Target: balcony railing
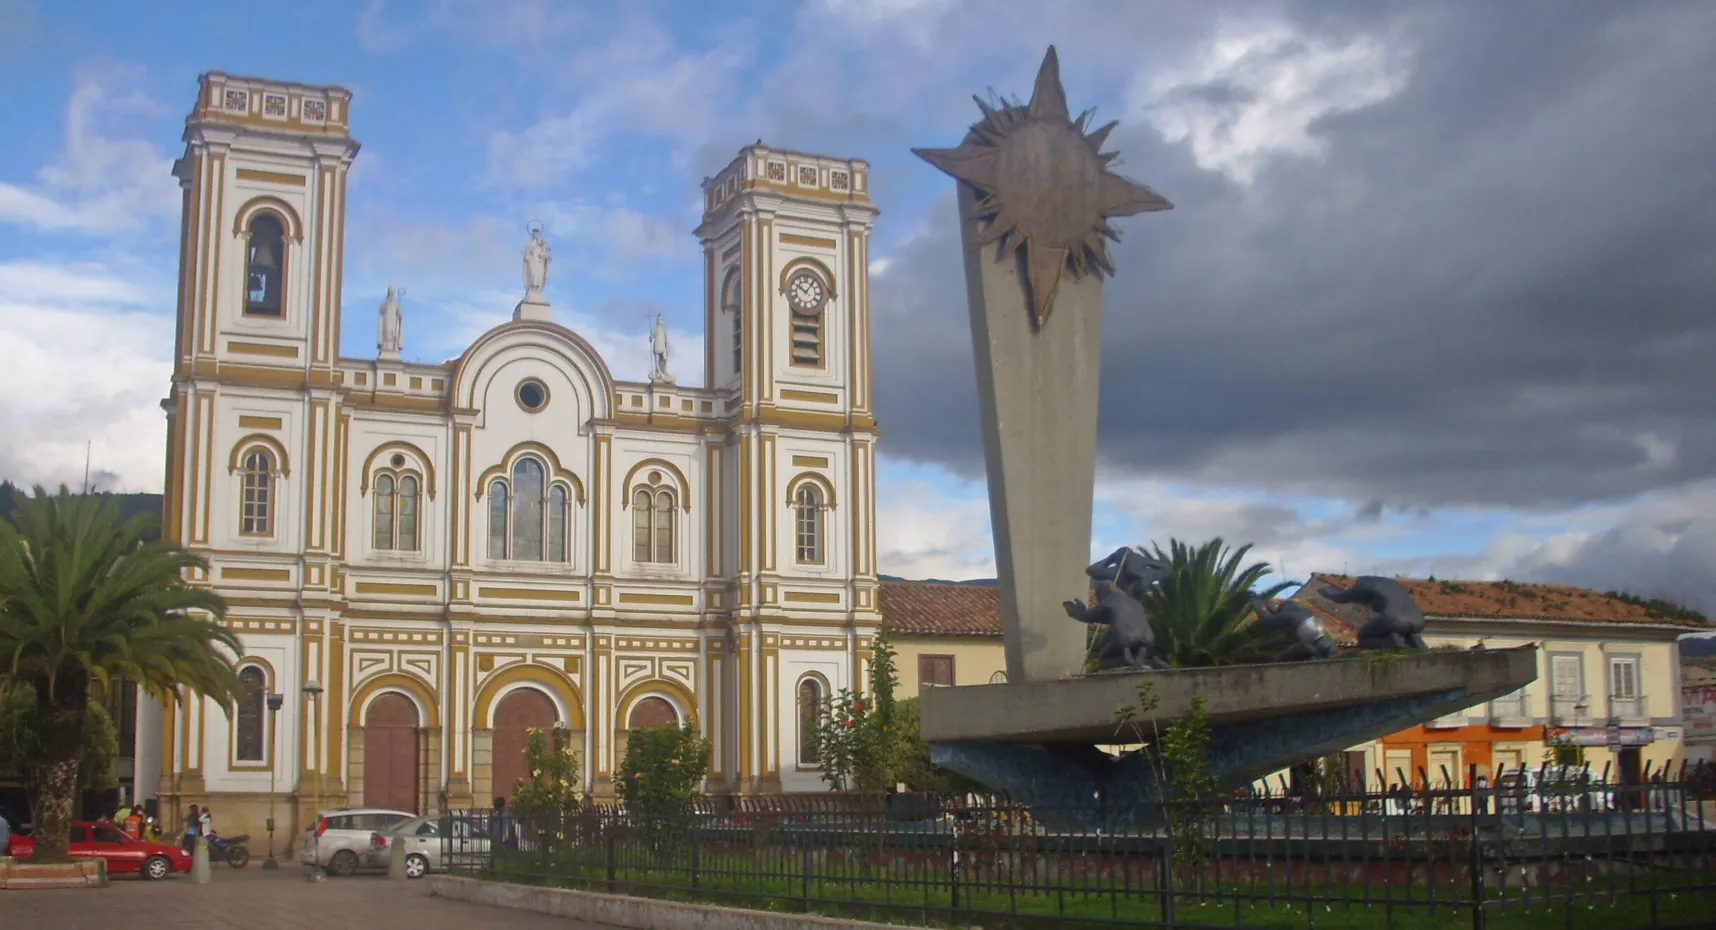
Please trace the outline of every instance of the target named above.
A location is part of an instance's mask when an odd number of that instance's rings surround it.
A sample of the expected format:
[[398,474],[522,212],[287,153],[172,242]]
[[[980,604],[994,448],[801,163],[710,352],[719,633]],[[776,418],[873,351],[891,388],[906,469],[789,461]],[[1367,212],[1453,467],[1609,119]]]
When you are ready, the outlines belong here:
[[1645,718],[1647,714],[1645,698],[1640,697],[1610,700],[1610,717],[1621,720],[1629,720]]

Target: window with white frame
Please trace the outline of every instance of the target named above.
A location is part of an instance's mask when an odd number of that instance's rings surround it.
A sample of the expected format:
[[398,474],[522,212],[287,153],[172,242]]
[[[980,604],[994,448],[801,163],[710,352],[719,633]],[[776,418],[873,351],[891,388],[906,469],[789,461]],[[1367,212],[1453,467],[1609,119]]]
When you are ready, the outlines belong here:
[[1582,716],[1585,694],[1583,675],[1583,656],[1578,653],[1557,653],[1549,655],[1552,702],[1552,715],[1558,717]]
[[272,518],[274,499],[274,474],[276,469],[273,454],[259,447],[246,452],[242,460],[240,535],[251,536],[272,536]]
[[1633,655],[1609,657],[1609,695],[1611,703],[1610,715],[1616,717],[1640,717],[1641,706],[1639,657]]

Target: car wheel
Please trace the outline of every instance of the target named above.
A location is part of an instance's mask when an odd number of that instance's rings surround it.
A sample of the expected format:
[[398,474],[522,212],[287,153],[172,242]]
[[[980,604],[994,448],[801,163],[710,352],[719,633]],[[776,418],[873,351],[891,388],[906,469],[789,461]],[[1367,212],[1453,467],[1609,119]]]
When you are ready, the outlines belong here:
[[172,863],[166,856],[154,856],[147,860],[140,871],[141,877],[145,880],[159,880],[167,878],[172,873]]
[[228,848],[226,859],[231,868],[240,869],[247,867],[251,857],[247,847],[241,845]]
[[327,870],[329,874],[339,877],[350,877],[357,871],[359,862],[356,855],[348,850],[342,850],[334,855],[328,863]]
[[425,877],[429,871],[429,863],[426,857],[420,854],[412,854],[406,858],[404,865],[406,877],[410,879],[419,879]]

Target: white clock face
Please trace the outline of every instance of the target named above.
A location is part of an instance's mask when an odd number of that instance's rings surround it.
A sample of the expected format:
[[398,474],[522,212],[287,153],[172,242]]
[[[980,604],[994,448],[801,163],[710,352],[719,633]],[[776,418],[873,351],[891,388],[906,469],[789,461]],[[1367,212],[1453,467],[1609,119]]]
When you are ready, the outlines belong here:
[[792,305],[801,310],[812,310],[820,307],[824,301],[826,291],[821,281],[813,275],[806,273],[797,274],[789,283],[788,295]]

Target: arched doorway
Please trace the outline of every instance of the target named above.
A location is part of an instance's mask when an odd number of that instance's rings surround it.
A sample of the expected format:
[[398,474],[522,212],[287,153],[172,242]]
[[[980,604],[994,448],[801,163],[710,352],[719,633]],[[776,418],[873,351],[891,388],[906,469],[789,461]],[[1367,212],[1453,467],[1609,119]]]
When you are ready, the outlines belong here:
[[494,711],[492,746],[492,783],[494,796],[511,799],[516,783],[526,776],[526,754],[531,729],[552,729],[558,721],[559,716],[553,701],[541,691],[531,688],[522,688],[505,695]]
[[390,691],[377,696],[369,705],[364,722],[363,796],[366,805],[412,812],[418,812],[419,782],[419,734],[420,718],[416,705],[404,695]]

